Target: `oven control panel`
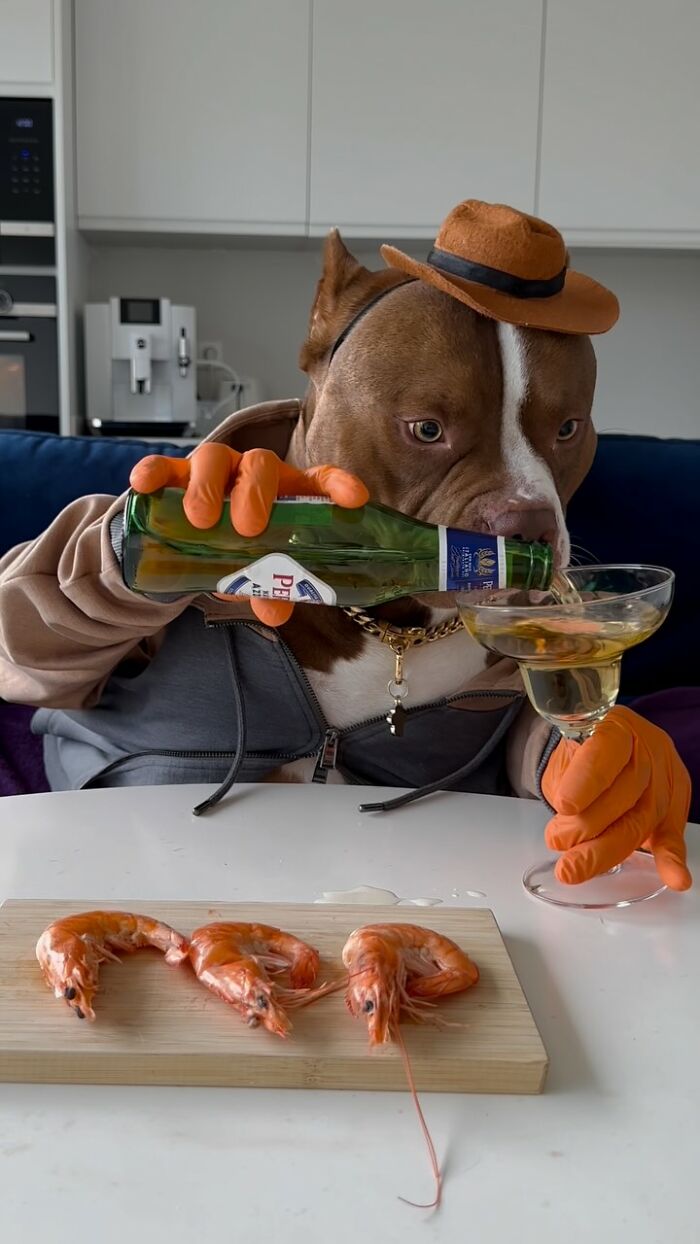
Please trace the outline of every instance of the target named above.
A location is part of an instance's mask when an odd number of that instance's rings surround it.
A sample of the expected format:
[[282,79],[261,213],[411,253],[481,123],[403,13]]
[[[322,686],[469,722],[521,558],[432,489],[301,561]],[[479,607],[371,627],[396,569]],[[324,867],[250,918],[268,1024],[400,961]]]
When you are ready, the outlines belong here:
[[54,177],[52,100],[42,99],[0,98],[0,222],[31,222],[54,223]]

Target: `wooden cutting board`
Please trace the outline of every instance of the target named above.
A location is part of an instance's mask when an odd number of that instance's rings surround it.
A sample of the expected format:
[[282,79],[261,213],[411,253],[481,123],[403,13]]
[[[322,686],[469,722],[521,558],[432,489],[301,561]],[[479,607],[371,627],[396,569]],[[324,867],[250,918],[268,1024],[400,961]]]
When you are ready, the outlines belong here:
[[419,1090],[529,1094],[542,1092],[547,1066],[546,1053],[492,913],[488,910],[268,904],[142,903],[95,902],[6,902],[0,909],[0,1080],[17,1082],[250,1086],[369,1090],[405,1090],[407,1081],[395,1046],[369,1051],[365,1024],[346,1012],[342,992],[326,997],[309,1008],[292,1013],[293,1031],[288,1040],[246,1026],[236,1012],[198,983],[188,964],[170,968],[157,951],[143,950],[101,967],[96,1023],[81,1022],[46,987],[35,957],[35,943],[45,927],[59,917],[80,911],[110,908],[142,911],[164,920],[184,934],[213,919],[262,922],[284,928],[316,946],[322,956],[321,980],[343,975],[340,953],[347,935],[361,924],[392,921],[427,925],[459,943],[477,963],[482,977],[477,986],[440,1004],[445,1016],[466,1026],[445,1031],[406,1023],[402,1028]]

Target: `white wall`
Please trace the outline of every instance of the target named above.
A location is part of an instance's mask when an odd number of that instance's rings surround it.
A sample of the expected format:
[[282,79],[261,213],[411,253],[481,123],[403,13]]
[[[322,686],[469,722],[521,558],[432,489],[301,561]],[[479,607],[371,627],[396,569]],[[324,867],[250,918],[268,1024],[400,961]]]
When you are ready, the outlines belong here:
[[[165,296],[197,307],[199,340],[222,340],[225,358],[242,374],[259,378],[265,398],[297,396],[304,391],[304,379],[296,363],[320,266],[320,246],[266,249],[216,249],[109,245],[102,243],[91,248],[88,284],[88,300],[99,301],[113,295]],[[584,251],[572,252],[572,265],[610,286],[621,300],[621,318],[613,332],[594,341],[600,366],[595,415],[598,430],[700,438],[700,252]],[[382,267],[377,248],[364,242],[350,248],[367,267]],[[403,247],[422,258],[428,247]]]

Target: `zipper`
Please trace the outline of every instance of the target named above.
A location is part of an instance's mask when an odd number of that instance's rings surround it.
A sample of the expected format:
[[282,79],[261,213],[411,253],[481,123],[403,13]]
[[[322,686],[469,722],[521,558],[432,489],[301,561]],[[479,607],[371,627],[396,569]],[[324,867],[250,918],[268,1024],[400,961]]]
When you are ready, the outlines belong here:
[[[351,726],[340,729],[326,727],[320,747],[303,753],[293,752],[246,752],[249,758],[256,760],[287,761],[316,758],[317,763],[314,773],[313,782],[324,783],[330,771],[336,768],[338,750],[341,740],[352,732],[385,721],[386,714],[378,714]],[[458,693],[406,709],[407,716],[441,707],[446,707],[462,698],[504,698],[507,694],[512,698],[521,698],[517,691],[476,691]],[[157,752],[142,752],[133,754],[132,758],[154,754],[174,758],[209,759],[232,759],[234,751],[200,751],[180,749],[158,749]]]
[[[318,698],[306,674],[289,647],[277,631],[274,639],[281,647],[300,679],[323,737],[320,747],[304,753],[290,752],[262,753],[248,752],[247,757],[256,760],[288,761],[317,758],[312,781],[318,783],[326,783],[329,770],[336,767],[339,733],[331,728],[327,722]],[[205,626],[211,629],[224,629],[236,626],[242,626],[251,629],[256,625],[244,619],[209,621],[205,620]],[[334,736],[335,744],[329,742]],[[328,763],[324,765],[324,756]]]
[[[277,632],[276,639],[291,662],[300,675],[320,728],[324,732],[328,730],[329,726],[315,692],[305,672],[288,646]],[[252,629],[257,625],[243,619],[233,619],[229,621],[214,621],[210,622],[205,620],[205,626],[210,629],[223,629],[231,627],[240,626]],[[265,626],[262,622],[256,626]],[[316,754],[313,752],[308,755]]]
[[340,735],[336,729],[329,729],[326,733],[318,753],[313,775],[312,782],[316,784],[326,784],[329,772],[336,769],[338,748]]
[[[340,729],[331,727],[327,721],[315,692],[305,672],[284,640],[276,632],[276,639],[300,676],[323,736],[320,747],[301,754],[297,752],[246,752],[247,757],[254,760],[289,761],[316,758],[312,782],[318,784],[325,784],[331,771],[337,768],[338,751],[342,739],[353,731],[363,729],[386,720],[386,713],[377,714],[351,726]],[[507,695],[513,698],[521,698],[520,693],[515,691],[495,691],[481,690],[472,692],[461,692],[409,708],[405,711],[409,718],[419,712],[447,706],[463,698],[502,698]],[[231,759],[235,753],[228,751],[193,751],[171,749],[157,751],[157,755],[175,758],[204,759]],[[255,625],[243,619],[209,621],[205,620],[205,626],[210,629],[223,629],[236,626],[251,628]],[[155,754],[146,752],[137,755]]]
[[[457,693],[405,709],[407,717],[423,711],[430,710],[440,707],[446,707],[461,699],[468,698],[494,698],[499,699],[509,696],[513,699],[522,697],[520,692],[507,690],[503,691],[494,691],[480,690],[478,691]],[[386,712],[366,719],[350,727],[346,727],[338,733],[341,737],[351,731],[362,729],[386,720]]]

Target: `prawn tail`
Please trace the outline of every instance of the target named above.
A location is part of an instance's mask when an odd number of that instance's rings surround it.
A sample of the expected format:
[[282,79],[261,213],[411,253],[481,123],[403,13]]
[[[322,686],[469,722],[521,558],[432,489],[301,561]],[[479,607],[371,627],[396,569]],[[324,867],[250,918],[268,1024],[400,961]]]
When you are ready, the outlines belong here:
[[409,1056],[400,1029],[397,1023],[392,1034],[399,1048],[411,1094],[425,1140],[435,1182],[435,1196],[432,1202],[426,1203],[418,1203],[401,1196],[397,1199],[412,1207],[424,1209],[438,1209],[441,1203],[443,1178],[440,1168],[433,1140],[421,1107],[414,1078]]
[[131,948],[146,946],[154,947],[163,953],[167,963],[173,965],[183,962],[189,955],[189,940],[170,926],[160,921],[154,920],[148,917],[134,916],[135,926],[132,935],[133,944]]

